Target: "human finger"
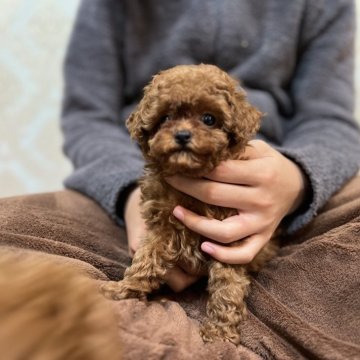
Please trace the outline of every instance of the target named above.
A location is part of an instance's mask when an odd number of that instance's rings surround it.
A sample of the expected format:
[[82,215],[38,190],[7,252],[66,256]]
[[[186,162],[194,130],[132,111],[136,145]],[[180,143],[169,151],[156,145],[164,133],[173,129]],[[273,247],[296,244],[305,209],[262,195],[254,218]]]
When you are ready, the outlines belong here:
[[166,284],[175,292],[180,292],[194,283],[198,280],[199,280],[199,276],[191,275],[182,270],[180,267],[176,266],[176,267],[172,268],[167,272],[165,280],[166,280]]
[[201,250],[205,252],[217,260],[224,263],[231,264],[247,264],[251,262],[268,241],[269,239],[262,234],[256,234],[246,239],[242,240],[238,245],[229,247],[230,246],[225,246],[206,241],[201,244]]
[[252,215],[241,213],[230,217],[222,221],[215,219],[210,219],[199,215],[191,211],[177,205],[173,212],[174,216],[182,222],[189,229],[205,237],[215,241],[227,244],[249,236],[262,230],[266,226],[265,222],[257,221]]
[[250,160],[228,160],[221,163],[204,178],[211,180],[218,182],[251,186],[257,186],[263,182],[263,174],[266,169],[264,169],[264,164],[263,159],[254,159]]
[[271,146],[269,144],[262,140],[256,139],[252,139],[254,140],[249,141],[245,149],[244,153],[242,153],[240,157],[244,159],[254,159],[261,158],[265,156],[269,156],[272,152],[273,150]]
[[197,199],[208,204],[232,208],[238,208],[239,204],[241,204],[241,208],[244,209],[253,207],[256,202],[256,192],[253,187],[221,183],[205,179],[195,179],[177,175],[167,178],[166,180],[172,187]]

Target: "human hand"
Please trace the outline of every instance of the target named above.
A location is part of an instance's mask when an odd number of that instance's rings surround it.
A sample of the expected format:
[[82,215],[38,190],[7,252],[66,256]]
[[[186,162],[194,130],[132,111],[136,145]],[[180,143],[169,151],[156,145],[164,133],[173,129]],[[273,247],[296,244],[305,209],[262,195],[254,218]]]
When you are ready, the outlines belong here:
[[[141,190],[137,187],[129,194],[124,210],[124,218],[126,226],[128,243],[130,256],[133,256],[141,244],[141,240],[145,237],[147,231],[145,222],[141,215],[140,203],[141,195]],[[185,264],[179,264],[167,272],[166,282],[171,289],[176,292],[180,292],[198,280],[200,276],[197,274],[191,274]]]
[[127,236],[129,251],[130,256],[133,257],[136,251],[140,247],[141,241],[144,237],[146,233],[146,225],[144,220],[141,215],[140,203],[141,199],[141,191],[139,187],[137,187],[128,195],[124,210],[124,218],[126,226]]
[[[306,178],[298,166],[269,145],[260,140],[252,140],[243,155],[246,160],[230,160],[222,163],[203,179],[193,179],[180,176],[174,176],[167,179],[168,183],[178,190],[209,204],[237,209],[239,213],[221,221],[200,216],[187,209],[177,206],[174,210],[173,215],[190,229],[215,242],[205,241],[200,245],[202,250],[221,262],[232,264],[245,264],[251,262],[257,254],[271,238],[276,229],[283,218],[297,209],[304,199],[306,191]],[[234,246],[225,246],[239,240],[243,240]]]

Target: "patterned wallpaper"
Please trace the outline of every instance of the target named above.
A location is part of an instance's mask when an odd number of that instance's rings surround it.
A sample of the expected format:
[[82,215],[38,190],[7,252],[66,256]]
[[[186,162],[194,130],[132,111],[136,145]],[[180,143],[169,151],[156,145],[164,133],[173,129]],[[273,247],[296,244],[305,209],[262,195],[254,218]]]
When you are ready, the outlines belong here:
[[[62,87],[61,66],[68,37],[79,0],[0,0],[0,84],[1,88],[0,103],[0,197],[29,193],[51,191],[62,189],[62,181],[72,168],[63,155],[61,149],[61,135],[59,129],[59,115]],[[360,85],[360,71],[356,75],[356,83]],[[360,55],[360,39],[357,43],[357,51]],[[360,118],[359,106],[356,114]],[[360,16],[360,5],[357,10]]]
[[62,154],[61,147],[62,141],[59,129],[59,113],[62,88],[62,76],[61,67],[67,40],[78,4],[78,0],[0,0],[0,82],[1,86],[0,107],[0,197],[26,193],[50,191],[62,188],[62,180],[70,171],[71,167]]

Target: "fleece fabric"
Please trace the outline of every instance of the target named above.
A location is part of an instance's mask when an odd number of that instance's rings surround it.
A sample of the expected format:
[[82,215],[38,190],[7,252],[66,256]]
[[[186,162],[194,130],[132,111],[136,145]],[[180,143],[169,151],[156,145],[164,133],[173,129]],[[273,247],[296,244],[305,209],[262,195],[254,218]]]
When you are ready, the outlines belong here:
[[[113,310],[118,319],[119,346],[122,350],[122,360],[178,360],[299,359],[350,360],[359,359],[360,349],[360,282],[360,176],[345,185],[343,190],[332,198],[313,221],[294,236],[286,239],[278,255],[269,262],[261,272],[253,276],[247,303],[249,311],[248,319],[241,325],[241,344],[237,346],[224,342],[204,344],[199,334],[199,323],[204,319],[206,299],[206,280],[201,281],[180,294],[175,294],[164,289],[146,303],[135,299],[113,302]],[[130,263],[124,231],[113,222],[97,203],[77,192],[68,191],[4,199],[0,199],[0,254],[10,250],[20,258],[36,255],[67,267],[73,267],[99,284],[109,279],[116,280],[122,278],[124,270]]]

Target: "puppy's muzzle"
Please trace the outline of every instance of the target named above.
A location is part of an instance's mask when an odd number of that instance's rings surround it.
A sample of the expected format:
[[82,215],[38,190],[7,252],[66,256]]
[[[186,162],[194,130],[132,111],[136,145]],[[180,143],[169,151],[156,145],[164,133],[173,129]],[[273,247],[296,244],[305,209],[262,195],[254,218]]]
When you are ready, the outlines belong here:
[[186,130],[179,130],[181,131],[177,131],[174,136],[176,143],[182,146],[185,146],[191,139],[192,135],[190,131]]

